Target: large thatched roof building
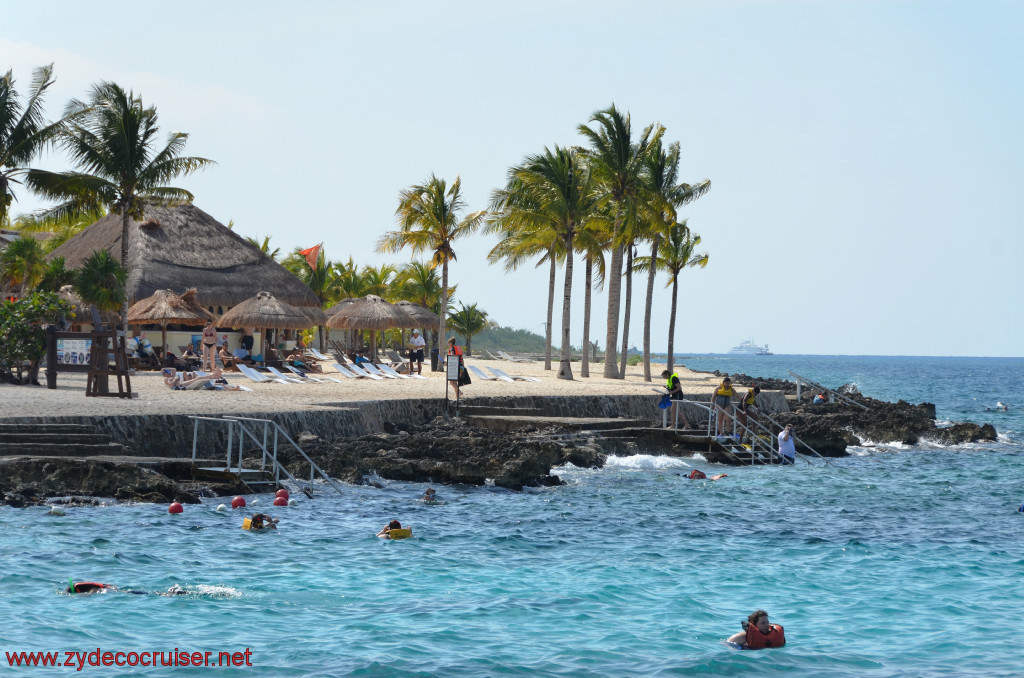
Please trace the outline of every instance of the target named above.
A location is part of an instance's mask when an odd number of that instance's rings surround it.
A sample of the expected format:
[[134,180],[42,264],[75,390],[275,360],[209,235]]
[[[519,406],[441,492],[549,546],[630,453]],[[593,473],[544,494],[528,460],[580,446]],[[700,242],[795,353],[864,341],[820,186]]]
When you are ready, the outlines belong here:
[[[147,207],[144,221],[131,221],[129,225],[128,268],[127,288],[129,305],[150,296],[158,290],[170,289],[180,294],[190,287],[198,288],[198,301],[218,314],[264,290],[293,306],[321,306],[313,292],[295,276],[255,246],[194,205],[184,205]],[[68,269],[79,268],[94,251],[105,248],[115,259],[120,260],[121,250],[122,216],[109,214],[54,250],[49,257],[64,257]]]

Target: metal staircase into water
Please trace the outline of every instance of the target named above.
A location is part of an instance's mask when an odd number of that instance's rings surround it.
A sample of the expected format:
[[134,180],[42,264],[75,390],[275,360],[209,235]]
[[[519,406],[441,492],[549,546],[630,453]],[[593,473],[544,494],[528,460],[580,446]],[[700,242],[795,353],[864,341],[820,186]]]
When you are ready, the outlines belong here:
[[[311,459],[280,425],[269,419],[225,415],[217,417],[207,416],[189,416],[194,421],[192,451],[193,476],[211,479],[233,479],[241,482],[256,492],[269,492],[281,484],[282,476],[288,479],[308,497],[312,499],[316,477],[319,477],[341,494],[341,487]],[[197,462],[199,451],[199,433],[201,421],[228,427],[225,466],[200,466]],[[287,442],[310,466],[310,474],[308,482],[292,475],[278,458],[278,452],[282,444]],[[260,468],[243,468],[243,454],[247,451],[260,454]],[[205,456],[216,458],[208,449]],[[252,446],[246,450],[247,442]]]

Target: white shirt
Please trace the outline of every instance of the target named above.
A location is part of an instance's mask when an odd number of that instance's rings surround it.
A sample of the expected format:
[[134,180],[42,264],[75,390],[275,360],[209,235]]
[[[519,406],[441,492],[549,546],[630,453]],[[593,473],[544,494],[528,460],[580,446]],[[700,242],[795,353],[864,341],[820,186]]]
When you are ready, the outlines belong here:
[[779,452],[784,456],[791,459],[795,459],[796,452],[795,447],[794,437],[792,433],[785,439],[784,438],[786,432],[785,429],[779,433],[778,438]]
[[417,335],[413,335],[410,339],[410,344],[411,348],[417,350],[425,347],[426,343],[422,336]]

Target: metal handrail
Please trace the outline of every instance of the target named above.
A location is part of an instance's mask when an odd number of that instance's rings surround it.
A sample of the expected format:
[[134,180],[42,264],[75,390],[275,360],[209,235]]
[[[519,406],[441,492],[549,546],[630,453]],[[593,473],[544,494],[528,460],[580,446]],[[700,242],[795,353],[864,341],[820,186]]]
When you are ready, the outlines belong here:
[[797,379],[797,400],[799,403],[801,396],[801,385],[804,383],[828,393],[833,397],[841,400],[844,402],[860,407],[866,411],[870,411],[869,407],[861,403],[855,401],[832,389],[830,389],[808,379],[790,370],[786,372]]
[[[192,453],[192,463],[195,464],[197,455],[198,443],[198,429],[200,420],[210,421],[229,424],[226,463],[226,469],[230,471],[231,465],[231,456],[233,437],[234,425],[222,418],[215,417],[195,416],[189,416],[194,422]],[[241,454],[240,452],[236,474],[241,474]]]
[[272,425],[274,429],[274,450],[272,460],[275,470],[279,467],[287,472],[277,459],[278,435],[282,435],[310,465],[310,484],[314,479],[314,471],[330,484],[339,494],[343,494],[342,490],[332,478],[327,474],[309,457],[277,422],[269,419],[245,417],[230,415],[225,415],[225,419],[230,419],[238,422],[240,430],[244,430],[259,444],[254,435],[242,426],[242,421],[264,422],[264,442],[261,448],[265,456],[269,454],[266,448],[266,436],[267,426]]
[[[735,435],[738,428],[749,434],[751,439],[751,449],[756,452],[760,448],[768,453],[769,463],[774,463],[777,454],[770,444],[761,439],[754,430],[738,422],[734,415],[733,419],[733,435]],[[717,413],[718,408],[696,401],[685,399],[673,402],[690,404],[708,412],[707,437],[712,438],[711,432],[712,422]],[[678,406],[675,411],[674,430],[678,431]],[[772,436],[771,432],[755,420],[758,425]],[[751,454],[751,466],[755,463]]]
[[[252,432],[239,422],[237,422],[240,430],[239,441],[239,458],[241,458],[242,450],[243,435],[248,435],[262,452],[261,459],[261,471],[265,469],[266,458],[269,453],[266,448],[266,426],[264,429],[264,440],[262,444],[256,438]],[[284,472],[288,479],[301,487],[301,483],[280,463],[276,459],[276,445],[272,462],[274,468],[275,478],[275,483],[280,484],[280,472]],[[312,496],[308,491],[306,496]]]

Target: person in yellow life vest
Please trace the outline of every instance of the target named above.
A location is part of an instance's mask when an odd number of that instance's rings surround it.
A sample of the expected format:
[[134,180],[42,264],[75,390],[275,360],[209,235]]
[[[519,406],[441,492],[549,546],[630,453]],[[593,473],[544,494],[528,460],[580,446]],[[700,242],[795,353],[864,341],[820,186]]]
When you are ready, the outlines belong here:
[[[737,419],[744,427],[748,426],[749,419],[758,420],[758,414],[756,406],[756,397],[760,392],[760,387],[756,384],[746,392],[740,402],[739,411],[737,414]],[[740,434],[741,438],[740,442],[743,443],[747,436],[747,430],[741,429]]]
[[720,385],[712,392],[711,402],[716,414],[716,425],[715,435],[722,435],[727,434],[729,425],[732,420],[730,415],[732,408],[731,400],[734,394],[730,377],[725,377]]
[[687,430],[693,428],[685,415],[679,407],[679,403],[684,399],[679,378],[677,373],[664,370],[661,377],[666,378],[666,384],[665,388],[669,391],[669,395],[672,402],[669,418],[669,423],[665,428],[671,428],[676,421],[677,411],[683,422],[683,428]]
[[727,642],[739,645],[745,649],[761,649],[785,646],[784,628],[780,625],[769,623],[767,611],[757,610],[749,616],[747,621],[742,623],[743,631],[739,632],[728,638]]

